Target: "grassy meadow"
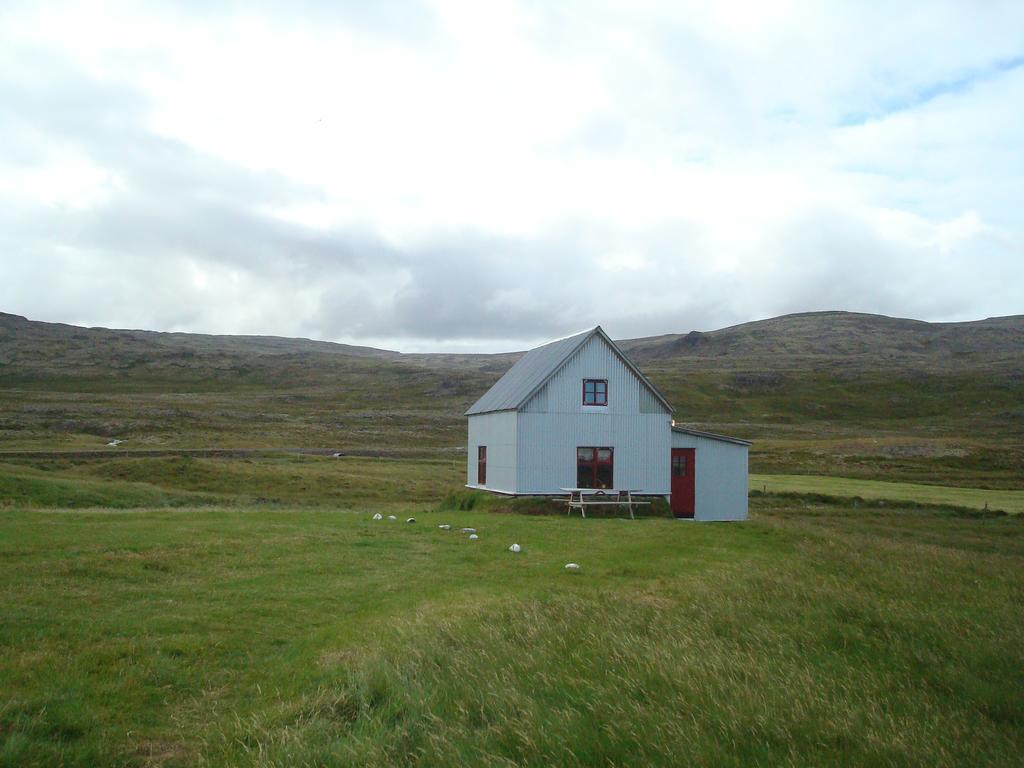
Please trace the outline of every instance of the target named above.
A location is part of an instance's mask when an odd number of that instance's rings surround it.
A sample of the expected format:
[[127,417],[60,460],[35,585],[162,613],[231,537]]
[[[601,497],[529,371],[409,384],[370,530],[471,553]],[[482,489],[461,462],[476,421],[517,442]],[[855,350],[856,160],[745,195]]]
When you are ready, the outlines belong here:
[[829,476],[799,475],[772,475],[754,474],[749,477],[749,490],[775,494],[821,495],[852,499],[882,500],[904,504],[942,505],[980,510],[1000,511],[1010,513],[1024,513],[1024,491],[932,485],[857,479]]
[[385,508],[435,503],[461,482],[465,464],[449,458],[433,458],[408,461],[390,458],[326,457],[267,452],[244,458],[173,456],[151,457],[113,457],[105,459],[79,459],[11,460],[0,464],[0,507],[99,507],[124,508],[224,504],[278,505],[291,504],[343,507],[368,504]]
[[[0,314],[0,766],[769,766],[1019,766],[1024,752],[1024,479],[1024,373],[1020,361],[1021,318],[947,327],[834,313],[788,317],[715,332],[627,341],[627,349],[690,426],[753,439],[750,521],[734,525],[672,521],[657,504],[638,520],[567,517],[549,502],[499,500],[462,490],[466,408],[510,365],[515,355],[409,355],[292,339],[197,336],[55,326]],[[477,527],[478,542],[455,531]]]
[[[334,367],[238,374],[237,380],[175,378],[175,372],[125,378],[63,374],[30,379],[6,374],[0,365],[0,461],[7,452],[107,452],[113,455],[139,450],[320,448],[333,450],[412,451],[448,456],[465,442],[465,410],[497,377],[497,373],[434,371],[358,360]],[[923,383],[898,373],[861,371],[848,380],[822,375],[780,374],[767,385],[749,383],[745,375],[726,370],[680,371],[652,361],[644,369],[677,408],[680,423],[754,440],[750,468],[757,473],[835,475],[862,479],[1024,490],[1024,374],[1002,372],[927,378]],[[963,409],[949,391],[969,393],[971,408]],[[113,437],[127,441],[117,447],[106,446]]]
[[[452,459],[371,459],[268,455],[246,459],[182,458],[23,461],[0,466],[3,483],[21,482],[22,494],[0,507],[0,766],[582,765],[1019,765],[1024,742],[1024,515],[974,514],[943,506],[878,508],[808,497],[755,496],[747,524],[697,524],[650,516],[636,521],[519,514],[506,502],[455,493],[462,466]],[[436,527],[441,523],[478,528],[479,541]]]

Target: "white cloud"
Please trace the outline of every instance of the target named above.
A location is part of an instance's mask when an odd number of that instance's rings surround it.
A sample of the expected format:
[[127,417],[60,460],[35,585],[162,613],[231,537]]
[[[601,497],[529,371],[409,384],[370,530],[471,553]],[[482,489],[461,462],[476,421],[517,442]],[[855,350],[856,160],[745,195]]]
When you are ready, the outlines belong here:
[[122,3],[14,4],[0,12],[0,131],[0,202],[9,212],[0,242],[0,300],[5,308],[38,318],[201,331],[299,334],[422,349],[525,344],[599,321],[615,333],[635,335],[703,328],[789,311],[844,308],[948,320],[1020,312],[1024,281],[1019,191],[1024,180],[1024,5],[937,2],[924,7],[855,3],[437,2],[391,11],[358,3],[244,4],[228,10]]

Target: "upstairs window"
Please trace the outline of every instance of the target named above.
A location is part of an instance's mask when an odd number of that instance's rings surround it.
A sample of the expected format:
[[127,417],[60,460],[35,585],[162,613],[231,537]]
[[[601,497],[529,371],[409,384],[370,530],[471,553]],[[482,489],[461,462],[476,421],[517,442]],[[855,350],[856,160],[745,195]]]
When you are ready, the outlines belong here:
[[577,488],[613,489],[613,449],[609,447],[577,447]]
[[487,446],[478,446],[477,471],[477,485],[486,485],[486,474],[487,452]]
[[592,406],[607,406],[608,402],[608,381],[600,379],[583,379],[583,405]]

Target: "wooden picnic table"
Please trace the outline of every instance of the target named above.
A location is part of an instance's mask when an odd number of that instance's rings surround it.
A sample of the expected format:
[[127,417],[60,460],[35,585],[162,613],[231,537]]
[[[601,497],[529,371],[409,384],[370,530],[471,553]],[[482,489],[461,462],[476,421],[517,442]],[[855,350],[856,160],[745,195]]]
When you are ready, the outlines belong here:
[[646,501],[634,501],[632,495],[642,493],[642,489],[606,489],[584,488],[559,488],[570,495],[566,502],[568,515],[574,509],[579,509],[582,517],[586,517],[585,510],[588,505],[610,505],[627,506],[631,519],[635,519],[634,510],[634,505],[651,504]]

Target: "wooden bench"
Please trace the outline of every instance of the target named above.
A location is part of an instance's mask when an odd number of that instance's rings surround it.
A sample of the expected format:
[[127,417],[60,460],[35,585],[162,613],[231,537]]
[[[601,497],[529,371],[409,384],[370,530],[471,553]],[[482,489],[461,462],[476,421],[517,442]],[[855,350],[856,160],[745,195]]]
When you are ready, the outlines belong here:
[[582,517],[586,517],[586,506],[627,506],[631,519],[635,519],[634,506],[648,504],[652,502],[633,500],[632,494],[640,491],[632,489],[602,489],[560,488],[564,492],[569,493],[569,498],[563,502],[567,505],[567,514],[571,514],[574,509],[579,509]]

